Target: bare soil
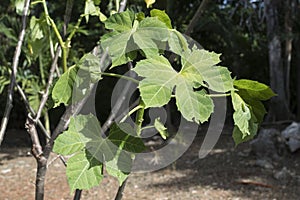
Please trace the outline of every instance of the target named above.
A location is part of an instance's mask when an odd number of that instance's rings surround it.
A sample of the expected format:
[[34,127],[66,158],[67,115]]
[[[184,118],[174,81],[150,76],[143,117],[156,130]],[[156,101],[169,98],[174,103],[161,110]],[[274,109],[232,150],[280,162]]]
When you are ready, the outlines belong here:
[[[199,151],[203,136],[197,136],[193,144],[185,154],[175,163],[164,169],[155,172],[142,174],[132,174],[129,179],[126,186],[123,199],[128,200],[204,200],[230,199],[235,200],[265,199],[276,200],[295,200],[300,199],[300,151],[293,154],[287,154],[280,161],[273,163],[274,169],[268,169],[262,168],[256,165],[256,159],[253,155],[249,154],[249,144],[243,144],[235,148],[228,129],[222,135],[218,143],[212,152],[205,159],[197,160]],[[34,199],[36,163],[34,158],[28,153],[31,149],[24,147],[14,148],[2,147],[0,154],[0,200],[29,200]],[[65,174],[65,168],[57,156],[53,154],[50,162],[46,179],[45,200],[68,200],[73,199],[73,194],[70,193]],[[81,200],[109,200],[114,199],[118,186],[118,182],[113,178],[105,177],[100,186],[94,188],[88,191],[83,191]],[[284,166],[290,172],[290,176],[280,180],[274,179],[274,174],[280,172]]]

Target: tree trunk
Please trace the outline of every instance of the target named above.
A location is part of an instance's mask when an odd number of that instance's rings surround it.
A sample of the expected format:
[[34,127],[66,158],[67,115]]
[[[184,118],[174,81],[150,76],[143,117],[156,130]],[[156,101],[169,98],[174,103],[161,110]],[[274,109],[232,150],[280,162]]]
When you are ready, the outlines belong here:
[[298,40],[294,42],[295,50],[296,51],[295,56],[296,73],[296,99],[297,105],[296,103],[297,109],[296,113],[297,121],[300,121],[300,77],[299,79],[300,75],[300,39],[298,39]]
[[285,89],[285,71],[283,66],[282,51],[280,33],[281,28],[279,24],[279,11],[281,0],[265,0],[265,9],[267,28],[268,45],[269,57],[270,84],[271,87],[277,95],[276,97],[272,98],[271,102],[271,106],[270,106],[268,119],[272,121],[283,120],[289,119],[290,113],[287,101],[287,95]]

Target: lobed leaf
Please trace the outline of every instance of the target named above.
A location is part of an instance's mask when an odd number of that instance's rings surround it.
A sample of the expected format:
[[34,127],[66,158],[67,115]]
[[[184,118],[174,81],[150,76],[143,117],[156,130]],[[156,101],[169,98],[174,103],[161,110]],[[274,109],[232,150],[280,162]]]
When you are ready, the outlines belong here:
[[100,184],[101,180],[103,179],[102,170],[102,164],[88,153],[89,152],[80,152],[69,159],[67,163],[67,167],[66,172],[68,180],[69,185],[72,192],[76,190],[77,189],[89,189]]

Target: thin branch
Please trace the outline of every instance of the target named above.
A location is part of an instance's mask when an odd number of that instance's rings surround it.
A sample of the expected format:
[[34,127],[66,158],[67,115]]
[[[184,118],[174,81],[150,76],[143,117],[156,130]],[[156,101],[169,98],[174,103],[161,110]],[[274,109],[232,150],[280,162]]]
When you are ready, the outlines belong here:
[[10,80],[10,84],[8,92],[6,105],[4,115],[1,122],[0,135],[0,146],[1,146],[8,122],[11,111],[13,106],[12,103],[13,103],[14,89],[17,72],[17,67],[19,63],[19,58],[21,53],[21,49],[25,35],[27,17],[30,3],[30,0],[26,0],[24,3],[24,7],[22,19],[22,29],[19,35],[18,43],[17,44],[14,55],[13,60],[12,71]]
[[[25,93],[24,92],[20,86],[16,83],[17,89],[19,93],[25,104],[25,106],[27,110],[28,114],[29,113],[33,116],[37,115],[36,114],[32,107],[30,105]],[[50,135],[40,120],[37,120],[37,123],[38,125],[41,129],[43,133],[47,138],[48,139],[50,139]]]
[[62,48],[58,47],[56,54],[52,62],[51,68],[49,74],[48,82],[46,88],[46,89],[42,97],[41,102],[40,104],[36,115],[34,121],[38,121],[41,115],[43,109],[47,101],[48,100],[50,87],[52,86],[53,80],[54,75],[58,59],[61,49]]
[[199,20],[199,19],[204,11],[207,5],[210,0],[202,0],[202,1],[195,14],[189,24],[186,31],[185,32],[186,35],[190,35],[192,32],[194,28]]

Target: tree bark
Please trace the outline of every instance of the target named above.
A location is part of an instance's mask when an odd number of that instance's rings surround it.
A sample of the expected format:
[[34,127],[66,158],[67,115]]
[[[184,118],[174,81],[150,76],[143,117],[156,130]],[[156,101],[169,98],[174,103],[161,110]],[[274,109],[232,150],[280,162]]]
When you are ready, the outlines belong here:
[[265,9],[267,28],[268,45],[269,61],[270,85],[271,87],[277,95],[276,97],[272,98],[271,102],[271,106],[270,106],[268,119],[271,121],[284,120],[290,118],[290,111],[288,106],[286,90],[285,89],[285,71],[283,63],[282,54],[282,50],[280,34],[281,28],[279,22],[279,16],[280,6],[282,2],[281,0],[265,0]]

